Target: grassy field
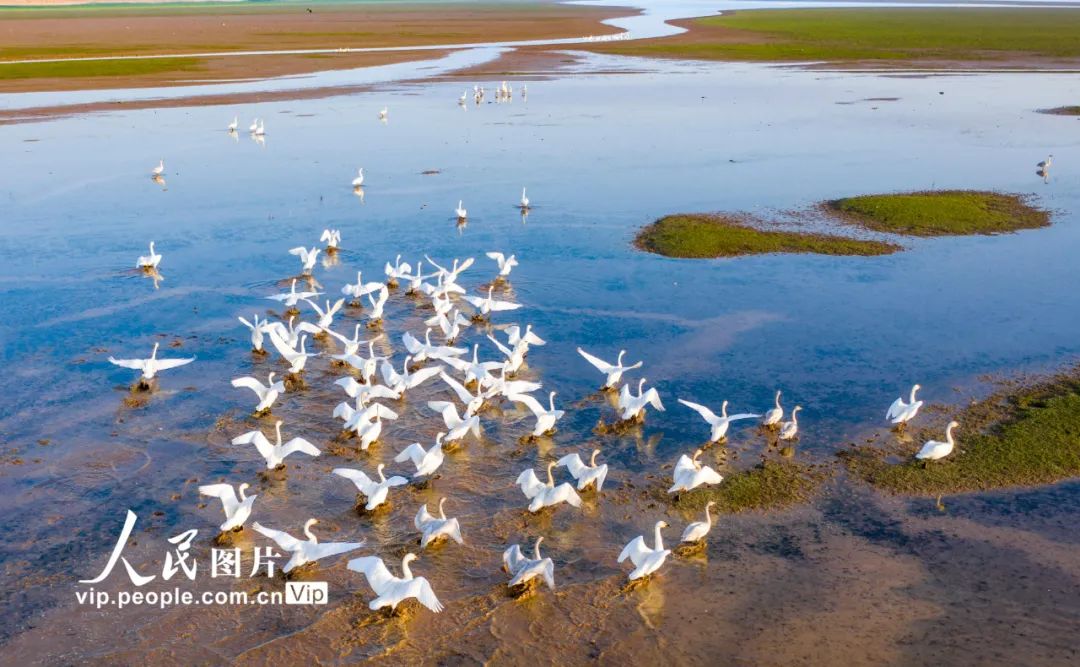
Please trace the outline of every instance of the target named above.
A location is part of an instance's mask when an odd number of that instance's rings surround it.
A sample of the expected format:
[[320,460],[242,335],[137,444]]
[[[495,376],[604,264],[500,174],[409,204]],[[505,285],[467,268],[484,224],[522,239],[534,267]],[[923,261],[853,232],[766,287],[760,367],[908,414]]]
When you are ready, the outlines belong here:
[[[941,441],[941,433],[919,433],[911,445],[891,451],[872,447],[861,447],[840,453],[849,471],[876,487],[895,493],[933,495],[1045,484],[1080,476],[1080,372],[1075,371],[1045,383],[1004,393],[968,407],[956,419],[961,426],[953,433],[958,445],[948,458],[925,466],[911,457],[928,435]],[[905,461],[889,462],[889,456],[901,456]]]
[[932,191],[923,192],[856,196],[826,203],[825,207],[852,222],[871,230],[918,236],[993,234],[1042,227],[1051,224],[1048,212],[1031,207],[1019,196],[992,192],[970,191]]
[[810,233],[761,230],[728,217],[712,214],[681,214],[667,216],[642,229],[635,239],[635,245],[640,249],[670,257],[689,258],[715,258],[774,253],[812,253],[832,255],[883,255],[900,250],[899,246],[881,242]]
[[703,507],[710,500],[715,501],[719,512],[734,513],[743,511],[779,509],[805,502],[810,498],[828,476],[826,472],[813,466],[780,459],[767,459],[753,468],[726,476],[721,484],[701,487],[678,495],[677,506],[694,508]]
[[856,61],[1011,61],[1080,59],[1080,11],[1072,9],[954,8],[856,8],[848,9],[756,10],[689,21],[690,33],[665,39],[597,46],[597,50],[634,55],[726,60],[851,62]]
[[25,63],[0,67],[0,81],[5,80],[98,77],[124,77],[165,74],[199,71],[204,68],[204,61],[198,58],[177,57],[142,60],[119,60]]

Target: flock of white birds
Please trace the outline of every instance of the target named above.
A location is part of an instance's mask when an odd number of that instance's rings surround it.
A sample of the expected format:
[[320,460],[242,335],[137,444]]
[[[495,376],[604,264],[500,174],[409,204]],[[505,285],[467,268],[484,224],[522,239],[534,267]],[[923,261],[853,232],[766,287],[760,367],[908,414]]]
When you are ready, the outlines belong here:
[[[495,265],[495,275],[486,288],[471,292],[459,282],[474,265],[473,257],[443,265],[427,256],[413,265],[398,258],[385,264],[383,279],[365,282],[359,270],[354,284],[341,286],[339,298],[316,301],[324,292],[297,288],[298,281],[318,286],[312,277],[320,253],[337,254],[342,240],[339,230],[325,229],[319,239],[323,246],[295,247],[287,252],[299,260],[300,277],[292,279],[288,291],[266,297],[282,305],[287,320],[237,318],[249,330],[251,350],[261,356],[275,350],[288,370],[285,382],[269,372],[265,383],[257,377],[236,377],[231,385],[252,391],[256,416],[268,415],[277,400],[292,388],[302,388],[307,360],[325,354],[308,349],[308,338],[335,343],[331,361],[346,373],[334,382],[350,399],[335,406],[330,417],[342,421],[342,430],[365,451],[382,437],[383,421],[399,419],[397,411],[378,401],[398,400],[421,385],[440,383],[451,400],[426,401],[426,408],[443,424],[432,443],[414,442],[400,449],[392,463],[410,467],[411,475],[384,476],[385,463],[377,463],[373,477],[361,469],[337,467],[331,473],[352,482],[366,512],[388,502],[392,489],[437,478],[444,467],[447,451],[470,438],[480,439],[485,408],[506,401],[524,406],[536,419],[527,439],[553,434],[566,412],[556,408],[554,390],[543,400],[533,396],[542,383],[517,379],[531,347],[547,344],[527,325],[505,323],[487,330],[504,334],[505,341],[487,333],[483,360],[480,341],[469,348],[456,346],[459,336],[474,325],[522,308],[522,303],[496,298],[495,289],[505,287],[518,258],[495,251],[485,254]],[[531,513],[562,504],[580,508],[582,491],[601,492],[609,471],[609,464],[596,462],[601,450],[593,450],[586,461],[576,451],[549,463],[542,478],[530,467],[515,478]],[[348,568],[364,575],[376,596],[369,604],[371,609],[392,608],[411,597],[435,613],[444,609],[427,579],[412,574],[409,564],[419,556],[408,552],[400,562],[400,576],[394,575],[380,557],[370,556],[350,559]],[[625,363],[626,350],[620,350],[613,364],[578,347],[576,352],[603,376],[601,390],[615,393],[618,419],[627,424],[643,423],[648,409],[665,410],[658,391],[640,377],[635,386],[623,376],[641,368],[644,362]],[[400,338],[407,355],[399,362],[375,352],[391,291],[401,288],[433,311],[421,336],[407,331]],[[699,414],[710,428],[709,442],[724,441],[732,422],[754,419],[786,442],[798,438],[800,405],[793,408],[787,420],[778,390],[772,407],[763,413],[728,413],[728,401],[722,401],[719,416],[704,405],[680,398],[679,402]],[[362,548],[366,542],[320,542],[311,529],[318,522],[313,517],[303,525],[304,540],[254,521],[252,527],[292,556],[282,569],[287,574],[301,566]],[[284,472],[286,459],[293,455],[320,456],[321,450],[303,437],[282,438],[282,420],[276,420],[273,441],[258,429],[233,437],[232,445],[253,445],[269,469]],[[541,536],[536,537],[531,558],[515,543],[502,553],[511,588],[537,580],[554,589],[554,561],[540,555]],[[669,524],[657,520],[651,547],[641,535],[628,542],[617,557],[617,562],[632,561],[628,579],[644,579],[660,569],[672,551],[665,548],[661,532]],[[254,510],[255,495],[246,495],[248,483],[200,485],[199,493],[220,499],[226,519],[220,531],[241,531]],[[681,456],[674,465],[670,495],[721,483],[724,477],[700,460],[702,449]],[[441,539],[464,543],[459,520],[445,516],[442,497],[437,516],[421,505],[414,520],[421,550]],[[160,359],[156,343],[148,359],[108,359],[115,365],[139,371],[138,388],[149,389],[160,372],[194,362],[194,358]],[[896,398],[885,418],[901,428],[916,416],[924,402],[915,399],[920,385],[913,386],[908,400]],[[705,520],[687,524],[680,539],[682,543],[701,544],[712,528],[711,501],[704,508]],[[946,430],[946,442],[928,441],[915,457],[935,461],[952,453],[954,422]],[[350,338],[334,329],[345,304],[363,308],[363,322],[356,322]],[[139,257],[136,267],[155,274],[162,259],[151,241],[148,255]],[[564,468],[573,480],[556,484],[554,469]],[[376,332],[371,339],[361,340],[362,327]],[[467,214],[460,201],[455,214],[462,220]],[[254,122],[252,133],[265,131],[261,121]],[[311,320],[296,320],[306,306]],[[519,207],[530,206],[523,188]],[[352,186],[364,183],[361,168]],[[164,162],[152,171],[159,177]],[[498,96],[512,94],[500,87]]]

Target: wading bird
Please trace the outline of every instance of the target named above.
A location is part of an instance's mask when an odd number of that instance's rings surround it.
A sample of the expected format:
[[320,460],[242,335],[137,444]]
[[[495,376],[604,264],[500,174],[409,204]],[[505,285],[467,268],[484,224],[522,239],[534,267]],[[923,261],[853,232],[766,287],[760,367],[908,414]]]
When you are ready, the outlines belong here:
[[414,553],[407,553],[401,560],[402,577],[393,576],[380,558],[372,556],[353,559],[348,562],[348,568],[364,575],[369,585],[378,597],[369,602],[369,609],[376,610],[383,607],[390,607],[393,611],[399,603],[410,598],[415,598],[424,606],[434,612],[441,612],[444,608],[437,598],[428,581],[423,577],[414,577],[408,563],[419,558]]
[[663,547],[661,530],[669,525],[663,521],[658,521],[654,528],[654,539],[655,545],[652,549],[646,545],[644,537],[639,535],[625,546],[618,558],[617,562],[623,563],[628,557],[636,568],[627,576],[631,581],[647,577],[658,570],[671,552]]
[[308,540],[299,540],[284,532],[266,528],[257,522],[253,523],[253,528],[260,533],[278,544],[281,549],[292,554],[291,558],[282,569],[285,574],[304,565],[332,556],[352,551],[363,546],[367,542],[347,543],[343,542],[335,543],[319,543],[317,538],[311,531],[311,527],[319,522],[312,517],[304,525],[303,531]]

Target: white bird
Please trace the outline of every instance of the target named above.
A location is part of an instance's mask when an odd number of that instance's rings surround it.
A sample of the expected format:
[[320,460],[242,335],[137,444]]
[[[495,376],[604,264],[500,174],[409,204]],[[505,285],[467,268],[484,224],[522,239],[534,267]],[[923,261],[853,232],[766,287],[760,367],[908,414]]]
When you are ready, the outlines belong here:
[[705,511],[705,520],[691,523],[685,528],[681,538],[681,542],[686,543],[694,543],[702,541],[710,531],[712,526],[712,520],[710,512],[710,508],[717,503],[711,500],[706,504]]
[[155,166],[152,170],[152,176],[159,177],[163,173],[164,169],[164,164],[163,159],[159,160],[159,165]]
[[380,463],[377,467],[378,481],[371,480],[363,471],[349,468],[334,468],[331,473],[352,481],[358,490],[366,499],[365,509],[370,512],[386,501],[389,489],[393,487],[406,485],[409,481],[402,476],[384,477],[383,470],[386,464]]
[[481,431],[479,416],[473,415],[463,418],[459,415],[455,404],[447,401],[430,401],[426,404],[430,409],[440,414],[448,430],[445,437],[447,443],[461,439],[467,434],[471,432],[474,437],[479,440]]
[[470,257],[462,261],[455,258],[451,268],[447,269],[433,260],[426,254],[425,259],[438,270],[438,275],[442,276],[444,280],[447,284],[455,284],[461,273],[471,267],[474,262],[474,258]]
[[459,523],[457,518],[447,518],[442,510],[447,497],[442,497],[439,502],[438,508],[440,516],[436,517],[429,513],[426,504],[421,506],[414,519],[414,525],[422,534],[420,547],[423,549],[430,544],[444,538],[451,538],[459,544],[464,544]]
[[595,491],[600,492],[608,472],[608,464],[596,465],[596,458],[600,451],[599,449],[593,449],[589,465],[584,463],[578,453],[566,454],[555,463],[559,466],[566,466],[571,475],[577,480],[577,490],[581,491],[591,484],[595,484]]
[[465,386],[444,372],[440,370],[439,376],[454,392],[465,405],[465,416],[470,417],[477,414],[482,409],[487,397],[485,393],[478,384],[476,394],[471,393]]
[[1046,170],[1052,166],[1053,159],[1053,155],[1051,154],[1045,160],[1038,163],[1037,166],[1041,169]]
[[357,271],[357,284],[347,284],[341,289],[342,294],[353,297],[352,305],[359,305],[361,297],[379,291],[386,286],[380,282],[370,282],[364,283],[362,280],[362,271]]
[[530,201],[526,194],[526,189],[527,188],[523,187],[520,201],[518,207],[523,210],[526,210],[530,208]]
[[358,175],[353,179],[351,183],[353,188],[358,188],[362,186],[364,181],[363,168],[358,168]]
[[425,331],[425,338],[423,344],[409,332],[403,334],[402,341],[413,360],[419,363],[431,359],[445,361],[450,358],[464,355],[469,350],[462,348],[433,345],[430,340],[431,327]]
[[777,390],[775,397],[775,407],[769,410],[765,413],[762,421],[762,425],[767,426],[774,426],[780,424],[783,417],[784,413],[780,403],[781,391]]
[[414,577],[408,564],[419,557],[408,552],[401,560],[402,577],[393,576],[380,558],[372,556],[353,559],[348,562],[348,568],[364,575],[369,585],[378,597],[369,602],[369,608],[373,610],[388,606],[393,610],[399,604],[408,598],[415,598],[424,606],[434,612],[441,612],[444,608],[437,598],[428,581],[423,577]]
[[786,421],[782,423],[779,436],[779,439],[784,440],[791,440],[797,437],[798,431],[797,412],[801,410],[801,406],[796,405],[791,413],[791,421]]
[[341,241],[341,235],[340,230],[324,229],[320,237],[320,242],[325,242],[327,245],[327,252],[331,252],[336,251]]
[[370,341],[362,341],[359,336],[361,326],[358,322],[354,327],[354,337],[348,338],[343,335],[328,329],[324,331],[343,345],[343,351],[338,354],[331,355],[335,360],[348,363],[348,357],[356,357],[363,345],[368,344],[373,348],[373,342],[383,336],[380,334]]
[[478,344],[474,344],[472,362],[454,357],[448,357],[443,360],[447,365],[464,374],[465,383],[476,382],[483,383],[489,376],[491,371],[496,370],[504,366],[501,362],[480,362],[478,359]]
[[507,397],[510,401],[524,404],[533,414],[537,420],[530,437],[536,438],[554,433],[556,423],[565,415],[564,411],[555,409],[554,404],[555,391],[551,391],[549,395],[549,405],[546,409],[536,398],[527,394],[512,394]]
[[149,256],[139,256],[137,260],[136,267],[146,270],[151,270],[157,268],[162,258],[162,255],[155,253],[155,244],[152,240],[149,244]]
[[598,370],[606,376],[605,381],[600,389],[613,389],[618,386],[624,372],[640,368],[644,363],[640,361],[632,365],[624,366],[622,360],[626,353],[626,350],[620,350],[617,360],[615,364],[610,364],[584,351],[581,347],[576,348],[581,356]]
[[319,248],[313,246],[310,250],[302,246],[289,249],[289,254],[299,257],[302,263],[302,275],[310,275],[317,261],[317,257],[320,252]]
[[238,117],[234,117],[232,122],[228,124],[227,131],[230,133],[235,133],[238,127]]
[[253,352],[263,353],[264,334],[266,333],[268,324],[265,319],[260,322],[257,312],[253,317],[254,323],[250,322],[242,317],[237,317],[240,322],[250,329],[251,343]]
[[232,439],[232,445],[254,444],[260,455],[265,459],[267,469],[283,468],[285,458],[294,453],[299,452],[315,457],[320,455],[321,451],[310,442],[300,437],[293,438],[286,443],[282,444],[281,427],[283,421],[279,420],[275,422],[276,444],[271,444],[262,432],[257,430],[243,434]]
[[258,130],[259,124],[259,119],[255,118],[249,127],[248,131],[253,134]]
[[116,366],[141,371],[140,383],[148,384],[159,372],[192,363],[196,358],[159,359],[156,357],[159,347],[159,343],[155,343],[151,355],[148,359],[119,359],[109,356],[108,361]]
[[384,106],[379,112],[379,119],[384,120],[388,119],[388,107]]
[[463,206],[463,201],[460,199],[458,204],[454,211],[456,216],[459,221],[464,221],[467,217],[467,210]]
[[465,105],[467,100],[468,95],[468,91],[467,88],[458,99],[458,103],[463,106]]
[[389,292],[386,286],[382,285],[378,291],[373,294],[368,294],[368,299],[372,309],[367,313],[368,319],[368,326],[377,326],[382,320],[385,306],[389,297]]
[[555,589],[554,573],[554,564],[551,558],[543,558],[540,553],[540,545],[544,538],[540,535],[535,542],[532,560],[524,556],[519,545],[515,544],[504,551],[503,556],[504,569],[513,577],[508,584],[509,588],[524,584],[538,576],[543,578],[544,582],[553,590]]
[[489,334],[487,337],[505,357],[502,366],[505,372],[513,374],[517,372],[524,364],[528,344],[520,340],[518,345],[511,348],[507,347]]
[[439,328],[444,337],[444,341],[448,344],[453,344],[460,335],[463,328],[467,328],[471,325],[471,321],[463,316],[458,309],[454,309],[449,314],[443,313],[438,313],[432,318],[424,323],[431,322]]
[[355,543],[337,542],[319,543],[317,538],[310,530],[312,526],[319,522],[313,518],[305,522],[303,532],[308,539],[304,541],[295,538],[285,532],[266,528],[257,522],[252,525],[255,530],[274,541],[285,551],[292,553],[292,556],[283,568],[283,572],[287,573],[298,567],[329,557],[355,550],[366,544],[365,540]]
[[260,120],[256,129],[255,128],[254,135],[257,137],[263,137],[265,134],[265,125],[264,120]]
[[513,268],[519,265],[514,254],[507,256],[500,252],[493,251],[486,253],[486,256],[496,261],[499,271],[499,278],[505,278],[510,274]]
[[361,401],[366,402],[372,399],[388,399],[397,400],[401,397],[400,393],[384,385],[369,382],[365,384],[360,383],[350,376],[336,380],[335,384],[343,387],[348,395],[353,398]]
[[216,497],[221,501],[226,520],[220,527],[221,532],[240,530],[252,512],[253,503],[257,496],[246,496],[245,491],[250,485],[244,482],[238,486],[239,499],[231,484],[219,483],[221,484],[202,485],[198,487],[199,494]]
[[302,372],[308,359],[312,357],[320,356],[321,353],[310,353],[306,351],[305,347],[307,335],[300,337],[298,350],[291,347],[280,336],[277,330],[272,330],[269,334],[271,342],[281,355],[290,365],[290,373],[297,374]]
[[544,507],[556,505],[564,501],[574,507],[580,507],[582,500],[570,483],[565,482],[556,486],[553,479],[552,470],[558,463],[550,462],[547,468],[547,483],[542,482],[531,468],[524,471],[520,474],[515,482],[521,489],[526,498],[530,500],[529,511],[535,513]]
[[532,324],[527,325],[523,333],[519,326],[515,324],[510,326],[505,329],[509,345],[513,347],[523,346],[526,356],[530,345],[544,346],[547,342],[532,332]]
[[644,537],[640,535],[626,545],[618,557],[618,562],[622,564],[628,557],[636,568],[629,574],[628,579],[632,581],[646,577],[655,572],[662,566],[671,550],[664,549],[661,533],[662,528],[666,528],[668,524],[663,521],[658,521],[654,529],[655,545],[652,549],[646,545]]
[[445,433],[437,433],[435,444],[430,449],[426,450],[418,443],[413,443],[395,457],[394,461],[400,463],[411,460],[416,468],[416,472],[413,476],[414,480],[421,477],[433,474],[443,463],[445,456],[442,446]]
[[512,381],[507,379],[504,367],[498,377],[492,375],[486,385],[486,390],[485,394],[487,397],[502,396],[507,397],[514,395],[527,394],[540,389],[543,386],[539,383],[517,380]]
[[306,299],[305,300],[316,312],[318,316],[316,323],[313,325],[303,322],[299,326],[300,330],[318,335],[327,333],[332,325],[334,316],[344,305],[345,299],[342,298],[332,303],[327,299],[325,309],[320,307],[316,302]]
[[902,427],[916,416],[923,404],[923,401],[916,401],[916,392],[922,387],[918,384],[914,384],[911,389],[909,402],[905,403],[902,397],[898,397],[889,408],[886,414],[886,419]]
[[927,441],[915,456],[917,460],[932,461],[941,459],[951,454],[955,446],[952,431],[959,426],[958,422],[952,420],[946,427],[946,442],[931,440]]
[[293,309],[301,299],[308,299],[313,298],[322,294],[321,292],[312,291],[302,292],[297,292],[296,287],[297,279],[294,278],[291,282],[290,291],[266,297],[267,299],[278,301],[288,308]]
[[274,332],[291,348],[296,349],[299,345],[301,333],[294,325],[295,320],[295,316],[290,316],[286,325],[281,322],[266,322],[264,327],[267,334]]
[[484,319],[493,312],[497,312],[514,310],[521,308],[521,304],[505,301],[492,299],[492,295],[494,286],[489,286],[488,292],[486,297],[479,297],[468,295],[463,298],[479,311],[479,316]]
[[621,411],[620,418],[624,421],[634,420],[639,422],[644,420],[646,407],[650,405],[660,411],[666,411],[655,387],[643,392],[643,386],[646,381],[646,378],[640,378],[638,388],[638,394],[635,396],[631,394],[628,384],[624,384],[620,391],[618,399],[618,406]]
[[365,452],[373,443],[377,442],[383,427],[382,419],[396,420],[399,416],[394,411],[380,404],[374,403],[364,406],[364,398],[358,397],[356,401],[356,409],[344,402],[335,407],[332,417],[341,418],[346,422],[343,426],[343,431],[354,431],[359,439],[359,448]]
[[704,484],[718,484],[724,480],[722,476],[710,467],[700,463],[697,459],[703,453],[703,449],[697,449],[691,458],[683,454],[677,462],[673,471],[673,486],[668,489],[668,494],[683,491],[688,491]]
[[232,386],[236,388],[248,388],[255,393],[259,401],[254,411],[256,415],[271,411],[271,407],[281,394],[285,393],[286,389],[282,381],[274,382],[275,373],[271,372],[268,376],[268,383],[264,385],[254,377],[248,376],[237,378],[231,381]]
[[417,387],[443,372],[443,367],[437,366],[422,368],[414,372],[409,370],[409,362],[413,359],[410,355],[405,357],[401,374],[395,370],[388,360],[384,360],[380,368],[380,372],[386,385],[394,391],[402,393]]
[[732,421],[762,417],[760,414],[746,413],[740,413],[729,416],[727,412],[728,400],[723,401],[719,417],[705,406],[678,398],[678,402],[696,411],[711,427],[710,442],[719,442],[724,439]]
[[411,266],[407,263],[401,263],[401,255],[397,255],[394,265],[387,261],[384,271],[387,278],[387,286],[392,287],[396,286],[399,279],[407,277],[411,274]]

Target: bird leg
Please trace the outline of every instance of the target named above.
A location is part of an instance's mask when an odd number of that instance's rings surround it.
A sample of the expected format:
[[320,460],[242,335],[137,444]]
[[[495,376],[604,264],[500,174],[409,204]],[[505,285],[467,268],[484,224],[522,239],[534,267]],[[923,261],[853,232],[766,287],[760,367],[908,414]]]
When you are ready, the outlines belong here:
[[264,357],[269,353],[264,349],[256,349],[252,348],[252,354],[260,357]]

